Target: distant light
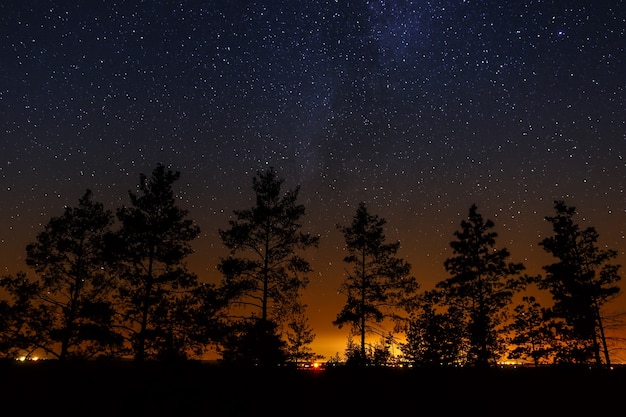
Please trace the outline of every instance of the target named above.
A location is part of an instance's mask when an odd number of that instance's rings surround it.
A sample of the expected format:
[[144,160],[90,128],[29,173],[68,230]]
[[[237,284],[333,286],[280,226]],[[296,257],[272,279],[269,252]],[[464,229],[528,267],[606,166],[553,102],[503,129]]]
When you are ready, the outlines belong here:
[[36,356],[33,357],[21,356],[17,358],[17,361],[21,362],[32,361],[36,361],[40,360],[40,358]]

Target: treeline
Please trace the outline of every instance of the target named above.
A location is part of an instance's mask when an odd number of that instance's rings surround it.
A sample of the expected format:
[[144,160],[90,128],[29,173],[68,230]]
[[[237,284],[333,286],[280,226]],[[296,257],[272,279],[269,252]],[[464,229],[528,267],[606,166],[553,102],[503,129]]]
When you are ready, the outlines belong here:
[[[185,262],[200,231],[187,210],[178,207],[173,187],[181,175],[158,163],[150,176],[140,174],[137,191],[129,191],[129,203],[113,212],[94,200],[91,190],[87,190],[74,207],[67,207],[60,216],[51,218],[26,249],[26,264],[36,273],[33,278],[23,272],[0,279],[0,355],[6,358],[32,357],[39,352],[58,359],[132,358],[136,361],[176,361],[197,358],[212,347],[220,353],[222,363],[244,366],[273,366],[321,359],[310,347],[315,337],[301,299],[312,269],[305,256],[307,249],[319,246],[319,237],[301,231],[305,207],[298,203],[299,187],[283,191],[283,181],[272,167],[258,173],[251,179],[256,201],[252,207],[234,211],[227,228],[218,230],[229,255],[218,260],[217,268],[223,277],[218,284],[202,283]],[[347,301],[332,324],[351,329],[345,353],[349,366],[382,365],[398,359],[419,367],[492,367],[504,358],[544,364],[611,366],[610,345],[606,332],[609,320],[602,307],[619,294],[620,266],[613,263],[618,252],[598,247],[598,234],[592,226],[582,230],[575,221],[576,209],[556,200],[553,215],[544,217],[552,225],[553,235],[538,243],[554,257],[554,263],[544,266],[545,275],[528,276],[523,264],[511,262],[509,250],[497,247],[493,221],[484,219],[473,204],[450,245],[453,253],[443,264],[449,276],[429,291],[422,291],[409,263],[398,256],[399,242],[387,242],[384,232],[386,220],[369,212],[365,203],[359,204],[350,224],[337,226],[345,238],[346,271],[341,290]],[[393,331],[374,347],[365,342],[373,327],[385,321],[394,322]],[[398,333],[404,336],[399,357],[390,354],[390,345]],[[551,305],[541,305],[528,289],[549,293]]]

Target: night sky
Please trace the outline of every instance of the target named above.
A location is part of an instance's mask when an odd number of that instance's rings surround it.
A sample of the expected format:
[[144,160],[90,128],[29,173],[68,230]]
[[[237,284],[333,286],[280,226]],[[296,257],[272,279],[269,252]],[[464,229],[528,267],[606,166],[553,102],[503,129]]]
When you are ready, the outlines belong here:
[[[304,230],[320,235],[320,247],[305,253],[315,269],[303,298],[316,338],[312,349],[328,357],[344,350],[348,331],[331,325],[346,299],[336,292],[344,277],[343,238],[335,226],[349,224],[359,202],[387,220],[386,239],[402,242],[398,255],[411,263],[413,274],[426,290],[447,276],[442,262],[452,255],[448,245],[473,202],[484,218],[494,220],[498,246],[510,249],[513,261],[524,262],[528,273],[541,273],[541,266],[553,261],[537,243],[552,232],[544,217],[554,214],[553,200],[562,200],[579,210],[578,224],[597,228],[601,245],[619,251],[617,262],[626,266],[626,73],[625,69],[626,23],[624,1],[380,1],[88,1],[6,1],[0,7],[0,271],[3,275],[25,270],[25,247],[52,217],[62,214],[64,205],[75,206],[87,187],[110,210],[129,203],[128,191],[137,185],[140,173],[150,174],[159,162],[182,174],[175,186],[181,204],[203,230],[188,265],[203,281],[218,282],[217,263],[226,253],[216,231],[227,228],[233,210],[253,207],[252,177],[272,165],[285,180],[285,190],[301,185],[300,202],[305,205]],[[623,296],[613,307],[626,310]]]

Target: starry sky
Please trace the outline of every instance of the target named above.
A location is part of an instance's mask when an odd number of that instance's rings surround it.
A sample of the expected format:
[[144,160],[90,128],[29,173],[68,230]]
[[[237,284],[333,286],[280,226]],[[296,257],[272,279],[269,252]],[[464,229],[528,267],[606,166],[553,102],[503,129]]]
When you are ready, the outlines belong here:
[[[400,252],[425,290],[447,276],[442,262],[452,255],[448,245],[473,202],[484,217],[494,221],[498,247],[509,248],[512,261],[524,262],[528,273],[541,273],[541,266],[552,261],[537,243],[552,232],[543,217],[554,214],[553,200],[562,200],[579,210],[578,224],[597,228],[601,245],[619,251],[617,263],[626,264],[626,75],[625,68],[626,17],[623,0],[592,1],[400,0],[343,1],[268,0],[264,1],[52,1],[10,0],[0,3],[0,272],[4,275],[27,269],[24,263],[25,247],[52,217],[60,215],[65,205],[75,205],[87,187],[109,210],[129,203],[128,191],[137,185],[140,173],[150,174],[158,162],[182,173],[175,187],[181,203],[203,230],[188,265],[205,282],[219,281],[215,266],[226,253],[216,233],[232,218],[232,211],[253,206],[252,177],[272,165],[285,180],[284,188],[301,187],[300,202],[305,205],[304,230],[320,235],[320,247],[306,253],[315,270],[304,296],[316,340],[311,347],[327,357],[344,350],[348,331],[331,325],[346,299],[336,292],[344,276],[343,239],[336,226],[349,224],[359,202],[365,202],[370,212],[387,219],[387,241],[401,240]],[[614,303],[615,310],[626,310],[624,297]]]

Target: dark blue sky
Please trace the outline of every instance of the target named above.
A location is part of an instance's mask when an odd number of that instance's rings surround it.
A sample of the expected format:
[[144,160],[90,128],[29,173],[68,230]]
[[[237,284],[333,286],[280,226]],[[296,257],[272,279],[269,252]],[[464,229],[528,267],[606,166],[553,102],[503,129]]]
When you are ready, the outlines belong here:
[[23,269],[24,247],[50,218],[60,214],[64,205],[74,205],[87,187],[111,209],[128,202],[127,192],[160,162],[182,173],[176,190],[202,230],[191,265],[202,279],[218,280],[214,268],[223,251],[217,235],[233,211],[252,205],[251,179],[257,171],[273,165],[286,180],[285,187],[302,186],[301,201],[307,206],[306,229],[321,235],[320,248],[309,255],[316,269],[306,296],[319,340],[327,334],[345,336],[330,325],[345,300],[335,293],[342,278],[342,240],[335,224],[348,224],[360,200],[388,221],[388,238],[403,243],[399,255],[407,258],[425,289],[446,276],[442,260],[451,255],[448,245],[472,203],[497,225],[498,243],[535,273],[549,260],[537,244],[551,230],[542,217],[553,214],[553,201],[560,198],[579,210],[581,224],[597,227],[602,245],[618,250],[624,264],[626,221],[626,77],[624,57],[626,20],[623,1],[279,1],[76,2],[10,1],[0,4],[0,249],[2,274]]

